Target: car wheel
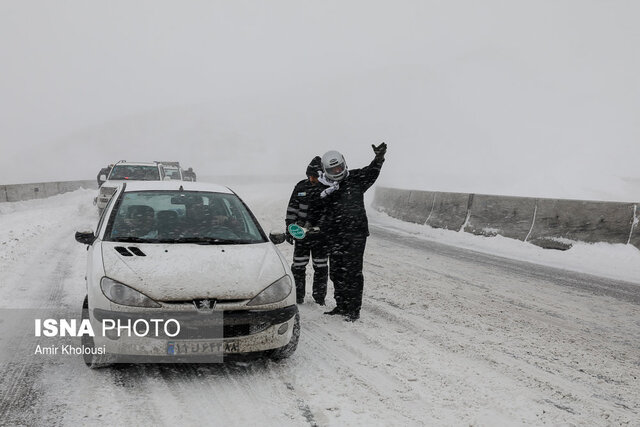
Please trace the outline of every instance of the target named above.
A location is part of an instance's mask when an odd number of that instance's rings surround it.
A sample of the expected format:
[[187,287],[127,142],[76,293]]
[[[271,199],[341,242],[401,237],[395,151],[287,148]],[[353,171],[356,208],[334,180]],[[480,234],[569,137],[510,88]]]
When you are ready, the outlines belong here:
[[[81,342],[83,349],[87,348],[91,350],[88,354],[83,352],[83,359],[86,365],[91,369],[95,369],[107,366],[110,364],[105,355],[97,355],[91,354],[95,346],[93,337],[86,335],[82,335]],[[82,308],[82,320],[89,319],[88,296],[85,297]]]
[[297,347],[299,339],[300,333],[300,319],[299,314],[296,314],[294,323],[292,336],[288,344],[280,348],[271,351],[268,357],[274,360],[281,360],[290,357],[295,351]]

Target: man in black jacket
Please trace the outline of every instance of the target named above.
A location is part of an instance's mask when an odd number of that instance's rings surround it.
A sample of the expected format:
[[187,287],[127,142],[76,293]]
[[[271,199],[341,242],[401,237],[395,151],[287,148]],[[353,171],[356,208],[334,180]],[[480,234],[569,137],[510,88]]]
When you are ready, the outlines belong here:
[[375,155],[374,160],[367,166],[360,169],[349,170],[342,154],[336,151],[328,151],[322,158],[323,173],[318,180],[327,186],[321,193],[326,215],[323,228],[330,243],[331,277],[335,290],[336,308],[324,314],[340,314],[345,316],[345,320],[354,321],[359,318],[362,301],[364,280],[363,275],[363,257],[367,238],[369,234],[367,217],[364,202],[364,194],[378,178],[387,148],[385,142],[376,147],[372,145]]
[[[312,297],[320,305],[324,305],[327,288],[328,270],[328,249],[323,230],[319,232],[308,233],[302,240],[295,240],[293,263],[291,268],[295,280],[297,296],[297,303],[301,305],[304,301],[306,282],[306,268],[311,255],[314,269]],[[287,229],[290,224],[294,223],[307,229],[319,226],[322,215],[320,204],[320,192],[326,187],[318,182],[318,175],[322,166],[320,157],[316,156],[310,163],[306,170],[307,179],[298,182],[294,188],[287,208],[286,223]],[[293,244],[294,239],[287,230],[286,237],[288,242]]]
[[183,171],[183,180],[187,181],[191,181],[195,182],[196,180],[196,175],[192,167],[190,167],[185,171]]
[[111,164],[106,167],[107,168],[102,168],[99,172],[97,176],[98,187],[99,187],[106,181],[102,181],[101,178],[102,175],[105,175],[107,178],[110,172],[113,167],[113,164]]

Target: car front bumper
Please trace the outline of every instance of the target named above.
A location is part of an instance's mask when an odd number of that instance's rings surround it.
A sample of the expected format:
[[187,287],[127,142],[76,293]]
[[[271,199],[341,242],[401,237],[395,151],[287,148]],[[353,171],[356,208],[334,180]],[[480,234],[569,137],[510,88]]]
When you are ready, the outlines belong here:
[[[200,312],[168,311],[123,312],[98,309],[94,309],[91,316],[96,334],[94,341],[95,347],[104,347],[105,354],[116,357],[121,362],[191,361],[206,362],[217,362],[224,355],[251,353],[279,348],[288,344],[291,339],[298,310],[297,306],[293,305],[274,310],[245,310]],[[160,319],[167,322],[171,319],[179,323],[180,327],[179,333],[174,327],[167,333],[162,327],[142,336],[137,336],[134,328],[122,329],[116,334],[112,328],[104,335],[102,326],[105,322],[133,326],[138,320],[138,332],[145,332],[145,323],[153,326],[153,319]],[[173,327],[176,322],[170,322]]]

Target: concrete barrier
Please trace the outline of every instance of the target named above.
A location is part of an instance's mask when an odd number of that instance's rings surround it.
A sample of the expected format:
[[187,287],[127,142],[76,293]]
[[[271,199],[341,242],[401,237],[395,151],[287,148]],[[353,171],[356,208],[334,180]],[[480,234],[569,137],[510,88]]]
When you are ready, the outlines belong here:
[[631,244],[640,249],[640,204],[634,204],[634,219],[631,231],[630,231],[628,243]]
[[73,181],[55,182],[39,183],[19,184],[0,186],[0,202],[11,202],[49,197],[54,195],[76,190],[82,188],[97,189],[97,181],[84,180],[82,181]]
[[411,192],[408,190],[381,188],[376,188],[373,205],[376,209],[398,219],[404,220],[404,213],[407,208]]
[[464,193],[454,193],[436,192],[435,199],[433,205],[433,209],[426,223],[428,225],[432,227],[459,231],[466,221],[469,206],[469,202],[472,195]]
[[426,224],[433,227],[459,231],[464,224],[464,232],[485,235],[498,235],[528,241],[544,248],[567,249],[571,247],[572,241],[617,243],[630,244],[640,249],[640,204],[556,199],[541,199],[456,193],[447,193],[397,189],[377,187],[373,206],[400,220]]
[[393,205],[390,213],[392,216],[406,220],[406,213],[409,208],[409,204],[410,200],[411,192],[410,190],[402,190],[395,193],[392,197]]
[[564,239],[589,242],[627,243],[633,221],[633,203],[620,203],[554,199],[538,199],[537,204],[536,218],[528,240],[532,243],[546,247]]
[[7,196],[7,201],[10,202],[33,199],[38,198],[38,194],[40,191],[41,184],[17,184],[15,185],[8,185],[5,187]]
[[39,198],[50,197],[57,194],[60,194],[58,184],[57,182],[52,182],[50,183],[44,183],[42,187],[42,192],[39,194]]
[[436,194],[435,192],[417,191],[412,190],[409,197],[408,204],[405,210],[403,220],[414,223],[425,224],[430,215],[433,210]]
[[86,181],[66,181],[57,183],[58,187],[58,194],[77,190],[82,188],[89,189],[98,189],[97,182],[95,181],[88,180]]
[[499,235],[524,241],[532,227],[536,205],[536,199],[521,197],[515,197],[497,196],[474,194],[470,210],[469,219],[464,231],[479,235],[492,236]]

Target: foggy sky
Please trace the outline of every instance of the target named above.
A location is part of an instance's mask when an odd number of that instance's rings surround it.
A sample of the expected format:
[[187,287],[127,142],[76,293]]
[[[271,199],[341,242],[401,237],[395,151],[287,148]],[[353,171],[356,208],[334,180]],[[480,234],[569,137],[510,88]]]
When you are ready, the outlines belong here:
[[118,160],[178,160],[203,175],[246,174],[303,174],[309,159],[333,148],[343,152],[351,169],[367,164],[373,157],[370,144],[386,141],[390,147],[380,184],[435,190],[544,195],[560,188],[563,195],[581,195],[587,187],[603,194],[622,177],[639,179],[640,118],[640,3],[633,1],[358,1],[35,1],[3,0],[0,5],[0,184],[57,180],[93,179],[101,167]]

